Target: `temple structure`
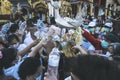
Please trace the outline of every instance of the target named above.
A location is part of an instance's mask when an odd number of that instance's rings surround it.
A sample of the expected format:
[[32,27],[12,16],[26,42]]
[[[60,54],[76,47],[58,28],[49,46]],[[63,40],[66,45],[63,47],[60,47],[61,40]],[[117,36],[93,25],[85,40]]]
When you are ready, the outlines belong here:
[[[91,15],[98,16],[105,15],[109,16],[113,16],[119,13],[120,9],[119,4],[120,6],[120,4],[119,0],[60,0],[61,2],[60,15],[63,16],[74,17],[76,16],[78,11],[85,5],[87,6],[86,15]],[[43,20],[48,20],[48,17],[53,16],[54,16],[54,10],[50,5],[49,0],[0,0],[0,17],[2,14],[2,17],[0,18],[4,19],[4,15],[10,15],[12,13],[14,14],[15,13],[17,8],[17,4],[20,3],[21,6],[27,9],[28,9],[29,13],[30,15],[31,13],[31,17],[36,16],[36,15],[40,17]]]

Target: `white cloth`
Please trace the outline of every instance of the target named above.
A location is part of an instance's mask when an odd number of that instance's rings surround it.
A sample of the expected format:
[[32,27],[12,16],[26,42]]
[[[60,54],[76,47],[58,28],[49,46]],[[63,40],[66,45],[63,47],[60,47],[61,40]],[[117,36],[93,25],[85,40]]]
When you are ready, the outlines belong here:
[[26,37],[23,43],[28,46],[29,45],[35,41],[30,37],[32,36],[27,36],[29,37]]
[[89,50],[95,50],[94,46],[92,45],[90,45],[88,49]]
[[50,30],[48,29],[50,28],[46,27],[42,30],[46,33]]
[[50,30],[52,28],[55,32],[54,31],[54,35],[60,35],[61,31],[61,29],[60,28],[55,26],[56,25],[51,25]]
[[19,53],[21,51],[27,47],[28,46],[24,44],[20,44],[17,49]]
[[[17,79],[18,80],[20,80],[19,73],[18,75],[19,66],[21,65],[25,58],[29,57],[29,55],[25,56],[27,55],[25,55],[22,61],[19,62],[13,66],[3,70],[5,75],[7,76],[11,76]],[[42,75],[42,71],[41,70],[40,74],[36,79],[37,80],[41,80],[42,76],[41,75]],[[41,60],[40,61],[42,64]]]
[[64,27],[61,32],[62,36],[66,33],[66,29]]
[[108,52],[105,54],[106,57],[110,57],[112,54]]
[[46,35],[47,31],[46,33],[43,31],[37,31],[37,33],[36,31],[34,35],[38,38],[37,39],[41,38]]
[[30,36],[30,32],[25,31],[27,32],[26,33],[25,38],[31,37]]
[[18,74],[18,70],[20,65],[23,61],[22,61],[17,64],[9,68],[3,70],[5,75],[8,76],[12,76],[18,80],[20,80],[20,78]]
[[67,32],[70,34],[76,33],[75,32],[75,30],[73,29],[71,29]]

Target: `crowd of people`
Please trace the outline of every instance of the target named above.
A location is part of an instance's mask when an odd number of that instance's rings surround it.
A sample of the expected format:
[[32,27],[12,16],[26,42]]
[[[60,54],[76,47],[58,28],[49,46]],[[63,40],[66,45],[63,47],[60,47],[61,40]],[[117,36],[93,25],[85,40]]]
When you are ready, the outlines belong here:
[[[43,21],[38,17],[37,16],[26,20],[22,17],[16,18],[18,19],[13,21],[13,20],[8,22],[1,26],[2,27],[0,33],[0,80],[120,80],[120,75],[119,77],[120,71],[120,38],[117,34],[113,33],[113,24],[111,20],[112,19],[106,18],[104,20],[102,16],[94,17],[95,16],[88,17],[84,17],[84,20],[82,25],[77,27],[78,28],[60,27],[61,26],[56,24],[55,19],[53,16],[50,21],[51,22]],[[49,56],[52,51],[56,46],[59,50],[60,59],[58,68],[58,72],[57,77],[52,69],[48,72],[47,67],[48,69],[48,64]],[[76,32],[79,30],[80,34]],[[80,38],[80,40],[77,39]]]

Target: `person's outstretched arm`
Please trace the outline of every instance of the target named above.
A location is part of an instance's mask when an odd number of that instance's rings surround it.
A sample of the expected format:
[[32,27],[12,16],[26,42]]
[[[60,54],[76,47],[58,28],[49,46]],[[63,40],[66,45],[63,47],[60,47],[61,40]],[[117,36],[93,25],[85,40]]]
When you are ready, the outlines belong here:
[[38,39],[36,40],[32,43],[26,47],[26,48],[19,52],[18,51],[18,55],[23,56],[28,52],[29,52],[31,48],[38,44],[40,40]]

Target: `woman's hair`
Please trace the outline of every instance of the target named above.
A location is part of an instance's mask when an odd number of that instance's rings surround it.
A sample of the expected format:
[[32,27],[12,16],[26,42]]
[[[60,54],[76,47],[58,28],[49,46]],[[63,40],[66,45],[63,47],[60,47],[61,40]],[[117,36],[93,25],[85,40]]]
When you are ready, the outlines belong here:
[[22,8],[21,11],[23,16],[27,15],[27,9],[26,8]]
[[120,80],[120,75],[119,77],[120,71],[120,69],[119,69],[117,64],[109,60],[104,58],[104,57],[92,55],[81,55],[79,56],[70,58],[65,60],[65,68],[64,66],[65,71],[69,71],[73,73],[75,75],[81,80]]
[[34,75],[36,72],[38,68],[41,64],[39,59],[34,57],[28,57],[30,58],[26,58],[22,63],[19,68],[18,73],[21,79],[24,79],[28,76]]
[[33,24],[33,20],[32,19],[28,19],[26,22],[27,26],[29,26]]
[[18,24],[12,24],[10,28],[7,32],[7,34],[11,33],[15,33],[18,28],[19,30],[19,28]]
[[112,33],[107,33],[104,37],[112,43],[119,42],[120,42],[119,38],[117,38],[119,37]]
[[4,69],[2,68],[9,68],[12,64],[12,63],[16,58],[17,54],[17,50],[13,48],[9,48],[7,49],[3,49],[1,50],[2,56],[2,58],[0,60],[0,74],[3,74],[2,70]]
[[8,38],[8,43],[11,43],[14,39],[19,42],[19,37],[17,35],[13,34],[11,35],[9,35]]

